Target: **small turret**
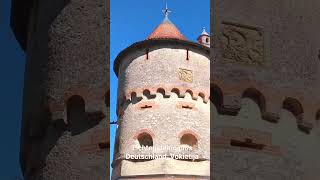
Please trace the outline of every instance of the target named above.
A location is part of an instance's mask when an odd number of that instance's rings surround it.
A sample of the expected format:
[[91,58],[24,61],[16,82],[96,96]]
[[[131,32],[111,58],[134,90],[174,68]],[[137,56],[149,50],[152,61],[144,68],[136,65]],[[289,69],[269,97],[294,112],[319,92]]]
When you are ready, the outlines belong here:
[[210,36],[208,32],[207,34],[205,27],[203,27],[203,31],[200,36],[199,36],[197,40],[198,40],[199,43],[205,46],[210,47]]

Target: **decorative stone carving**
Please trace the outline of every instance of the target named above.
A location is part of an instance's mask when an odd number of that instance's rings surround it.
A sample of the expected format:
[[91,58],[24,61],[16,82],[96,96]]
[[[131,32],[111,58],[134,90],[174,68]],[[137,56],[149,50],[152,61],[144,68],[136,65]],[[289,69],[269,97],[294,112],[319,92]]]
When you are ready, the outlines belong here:
[[224,22],[222,24],[222,33],[219,38],[221,43],[222,55],[224,61],[235,62],[254,65],[262,65],[264,62],[264,42],[263,31],[257,28],[236,24]]
[[193,81],[193,72],[190,70],[179,68],[179,74],[178,72],[179,76],[179,79],[186,82],[192,83]]

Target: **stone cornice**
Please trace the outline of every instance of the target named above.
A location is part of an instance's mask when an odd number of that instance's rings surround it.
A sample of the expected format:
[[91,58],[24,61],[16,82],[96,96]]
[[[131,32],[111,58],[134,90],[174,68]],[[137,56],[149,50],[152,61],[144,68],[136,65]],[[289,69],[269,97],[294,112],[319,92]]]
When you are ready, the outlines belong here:
[[135,43],[130,46],[119,53],[114,62],[114,71],[117,76],[118,76],[118,73],[121,62],[128,54],[135,52],[140,49],[142,49],[148,47],[148,48],[159,45],[169,45],[167,46],[178,45],[182,47],[180,48],[193,49],[197,50],[204,53],[202,54],[208,57],[209,60],[210,54],[210,50],[209,48],[198,43],[189,41],[174,39],[153,39],[151,40],[146,40],[138,42]]

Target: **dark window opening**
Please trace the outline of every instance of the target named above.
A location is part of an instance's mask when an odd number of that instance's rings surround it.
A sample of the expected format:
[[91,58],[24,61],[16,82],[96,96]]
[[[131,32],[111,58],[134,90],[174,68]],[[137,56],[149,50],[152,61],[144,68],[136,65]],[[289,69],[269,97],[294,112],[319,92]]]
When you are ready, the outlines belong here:
[[146,49],[146,58],[148,61],[149,57],[149,49]]
[[187,50],[186,60],[189,60],[189,50]]
[[152,108],[152,106],[150,105],[145,105],[141,107],[141,109],[145,109]]
[[320,119],[320,110],[319,110],[316,115],[316,120],[319,121]]
[[85,102],[83,98],[81,96],[75,95],[70,98],[67,103],[67,117],[70,128],[71,134],[74,135],[80,134],[81,132],[85,131],[88,127],[87,115],[85,111]]
[[182,105],[182,108],[187,109],[193,109],[193,107],[188,105]]
[[259,150],[262,150],[265,146],[266,145],[254,143],[252,140],[253,139],[250,139],[246,138],[245,141],[243,141],[231,139],[230,144],[232,146],[242,147],[247,148]]
[[150,134],[146,133],[143,133],[139,135],[138,138],[137,138],[141,147],[149,147],[153,146],[153,140]]
[[197,138],[193,135],[191,134],[185,134],[181,137],[180,142],[180,144],[183,145],[187,145],[193,148],[197,148],[198,144]]
[[99,143],[99,148],[102,149],[106,149],[110,148],[110,144],[106,142],[102,142],[104,143]]
[[85,109],[85,102],[84,100],[81,96],[77,95],[73,95],[75,96],[70,97],[67,102],[67,117],[69,128],[71,135],[77,135],[82,133],[90,129],[95,126],[99,123],[101,119],[105,118],[105,114],[104,113],[100,111],[94,112],[89,112],[87,113]]

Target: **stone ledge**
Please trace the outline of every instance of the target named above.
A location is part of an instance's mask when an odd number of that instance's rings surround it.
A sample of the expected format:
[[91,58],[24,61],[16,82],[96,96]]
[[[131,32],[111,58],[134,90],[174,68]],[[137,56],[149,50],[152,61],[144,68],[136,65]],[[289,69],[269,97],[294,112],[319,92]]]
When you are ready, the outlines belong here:
[[155,159],[155,160],[143,162],[133,162],[126,160],[121,161],[114,169],[115,169],[112,179],[117,179],[120,177],[126,178],[125,177],[137,176],[160,175],[173,175],[206,176],[210,176],[210,161],[193,162],[183,161],[171,159]]

